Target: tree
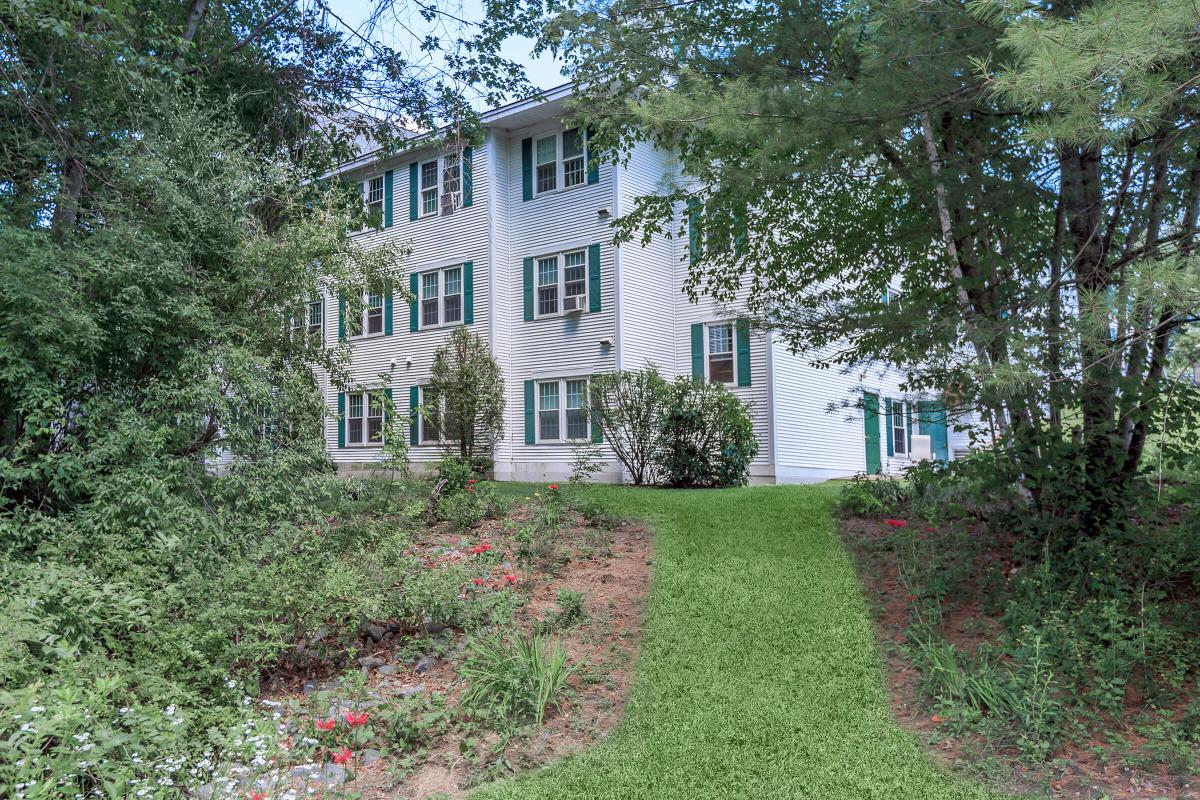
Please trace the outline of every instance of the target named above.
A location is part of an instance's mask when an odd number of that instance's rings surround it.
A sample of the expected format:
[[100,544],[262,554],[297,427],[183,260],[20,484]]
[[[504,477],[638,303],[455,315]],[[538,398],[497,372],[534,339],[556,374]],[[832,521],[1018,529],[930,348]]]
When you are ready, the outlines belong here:
[[627,471],[633,484],[638,485],[654,482],[656,461],[660,450],[662,417],[667,397],[668,385],[655,368],[639,371],[621,371],[594,375],[589,385],[588,394],[593,423],[599,427],[603,437]]
[[729,487],[745,485],[749,479],[749,467],[758,450],[758,444],[747,409],[737,397],[722,384],[680,377],[669,388],[661,422],[661,440],[656,460],[660,480],[669,485],[683,487]]
[[447,450],[456,450],[461,460],[470,461],[478,457],[491,457],[495,446],[503,434],[503,417],[505,405],[504,383],[500,366],[483,340],[464,326],[453,331],[446,342],[435,353],[426,392],[426,402],[422,412],[438,420]]
[[[1126,525],[1146,442],[1157,429],[1164,388],[1163,364],[1173,336],[1195,321],[1200,299],[1193,246],[1200,200],[1200,110],[1191,84],[1200,50],[1193,34],[1197,11],[1186,3],[1072,2],[1051,5],[803,2],[785,5],[719,1],[670,5],[620,0],[602,7],[581,5],[543,22],[542,43],[561,48],[582,90],[573,102],[576,122],[591,127],[595,147],[619,158],[635,141],[647,140],[679,152],[680,173],[662,192],[643,198],[618,224],[618,242],[691,229],[690,291],[728,301],[748,281],[750,310],[814,363],[851,369],[882,362],[903,367],[909,390],[933,390],[982,417],[1034,514],[1055,530],[1054,545],[1066,548]],[[900,303],[887,303],[883,289],[898,277],[905,288]]]

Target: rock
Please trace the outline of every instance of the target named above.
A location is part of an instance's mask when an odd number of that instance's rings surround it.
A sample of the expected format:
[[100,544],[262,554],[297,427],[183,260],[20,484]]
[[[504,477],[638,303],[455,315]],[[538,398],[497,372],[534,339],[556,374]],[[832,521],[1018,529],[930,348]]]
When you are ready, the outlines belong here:
[[318,690],[318,684],[312,681],[306,681],[303,685],[302,694],[306,695],[310,695]]
[[374,656],[359,658],[359,665],[364,668],[377,668],[387,663],[385,659]]
[[214,788],[213,784],[209,783],[210,784],[203,784],[196,789],[195,796],[201,800],[209,800],[213,796]]
[[327,627],[321,625],[311,638],[311,642],[314,644],[321,641],[327,637],[329,632]]
[[322,777],[323,782],[329,786],[337,786],[344,782],[346,777],[346,770],[341,766],[330,763],[325,765]]
[[402,687],[395,692],[396,695],[400,697],[408,697],[420,694],[424,692],[426,688],[424,684],[411,685]]
[[439,634],[447,628],[445,624],[437,622],[426,622],[424,626],[427,633],[431,635]]
[[360,763],[365,766],[370,765],[379,761],[381,757],[380,751],[375,749],[368,749],[363,751]]
[[426,655],[421,655],[416,661],[413,667],[413,671],[417,674],[423,674],[427,673],[433,668],[435,663],[433,657]]
[[390,664],[386,664],[379,667],[377,673],[382,676],[387,676],[394,675],[398,670],[397,666]]
[[381,641],[387,632],[387,629],[383,626],[373,623],[366,626],[366,631],[368,635],[373,641],[377,642]]

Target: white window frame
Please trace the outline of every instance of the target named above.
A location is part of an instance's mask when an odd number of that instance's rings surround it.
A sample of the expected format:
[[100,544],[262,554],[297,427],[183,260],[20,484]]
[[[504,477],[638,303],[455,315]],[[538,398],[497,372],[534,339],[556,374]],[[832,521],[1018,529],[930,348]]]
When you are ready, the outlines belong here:
[[[583,293],[571,296],[582,298],[579,311],[586,311],[589,306],[589,279],[586,247],[574,247],[555,252],[533,256],[534,319],[562,316],[570,312],[564,311],[564,301],[566,297],[566,287],[568,282],[566,278],[566,267],[567,256],[580,255],[582,259],[580,266],[583,271]],[[554,258],[556,265],[556,293],[555,310],[543,313],[541,309],[540,290],[543,286],[540,281],[540,263]],[[546,283],[547,288],[551,285]]]
[[891,427],[893,444],[892,448],[894,457],[910,457],[909,438],[906,409],[908,405],[906,401],[892,400],[891,405],[892,412],[889,416],[888,423]]
[[[345,443],[347,447],[381,447],[385,443],[387,423],[384,389],[376,388],[346,393],[345,418],[343,423],[345,427]],[[377,440],[370,440],[370,420],[379,419],[379,436]],[[352,420],[360,420],[360,437],[356,440],[352,438],[351,429]],[[371,415],[371,396],[377,397],[379,404],[379,415]],[[354,407],[356,398],[360,403],[360,416],[354,416]]]
[[[439,215],[441,211],[442,183],[442,160],[440,156],[418,162],[418,209],[420,218]],[[429,164],[433,164],[433,181],[431,185],[426,183],[426,168]],[[433,210],[427,210],[426,198],[433,191]]]
[[[358,327],[358,332],[354,333],[352,328],[348,327],[346,331],[346,338],[354,340],[372,338],[386,335],[386,320],[384,316],[386,312],[387,297],[385,292],[368,292],[362,295],[362,309],[357,319]],[[374,309],[378,309],[379,332],[370,332],[368,324]],[[377,307],[369,304],[373,294],[380,298],[380,303]],[[348,316],[345,322],[348,326],[352,319]]]
[[731,377],[729,381],[722,381],[723,385],[730,386],[736,385],[737,381],[738,356],[737,349],[737,326],[735,320],[717,320],[704,323],[704,372],[706,382],[712,382],[711,367],[711,337],[710,330],[719,326],[723,327],[728,326],[730,330]]
[[[291,317],[291,326],[294,334],[302,333],[307,336],[319,336],[324,341],[324,306],[323,297],[318,297],[304,304],[302,317]],[[317,322],[313,322],[313,313],[314,307],[317,313]]]
[[[586,376],[569,376],[560,378],[534,379],[535,423],[535,442],[539,444],[561,443],[566,444],[590,440],[592,435],[592,420],[587,400],[590,389],[590,378]],[[567,383],[579,381],[584,383],[583,410],[587,427],[586,433],[583,437],[575,438],[568,437],[567,418]],[[542,396],[541,389],[543,385],[557,385],[558,409],[557,407],[557,438],[543,437],[542,432]]]
[[[370,176],[364,180],[363,187],[364,204],[368,217],[378,213],[378,218],[382,220],[384,212],[385,194],[384,179],[383,175]],[[378,198],[373,200],[373,191],[378,188]]]
[[[436,268],[424,270],[418,273],[417,291],[418,295],[418,330],[426,330],[465,324],[465,271],[463,262]],[[425,323],[426,301],[425,294],[426,277],[430,275],[436,275],[436,297],[427,299],[436,301],[437,313],[437,321],[433,323]],[[446,321],[446,298],[458,296],[458,319]],[[454,295],[447,295],[445,289],[447,273],[458,272],[458,292]]]
[[[556,193],[587,185],[587,178],[590,165],[586,133],[577,127],[533,136],[532,180],[534,196]],[[554,186],[546,189],[538,189],[538,142],[551,138],[555,141],[554,166]],[[582,164],[582,177],[578,182],[568,186],[566,182],[567,173],[565,151],[565,135],[574,131],[579,134],[582,151],[580,156],[573,157],[569,160],[581,159]]]
[[[437,409],[437,438],[430,438],[427,434],[428,419],[425,413],[418,413],[418,429],[417,446],[441,446],[459,440],[445,438],[445,427],[447,418],[446,413],[445,398],[438,398]],[[418,401],[422,410],[428,405],[428,385],[419,385],[418,390]]]

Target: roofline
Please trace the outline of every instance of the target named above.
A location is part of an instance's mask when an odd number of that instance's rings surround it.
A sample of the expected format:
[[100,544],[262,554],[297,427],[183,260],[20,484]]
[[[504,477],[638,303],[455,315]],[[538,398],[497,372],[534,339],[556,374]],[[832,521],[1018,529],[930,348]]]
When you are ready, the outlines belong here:
[[[530,109],[542,104],[567,98],[573,93],[575,83],[569,82],[514,101],[482,113],[479,118],[485,126],[498,123],[505,118]],[[344,162],[333,169],[330,174],[335,175],[355,170],[378,160],[378,156],[383,150],[382,146],[367,152],[350,161]],[[416,149],[423,140],[431,139],[436,131],[419,134],[408,140],[412,145],[411,149]],[[445,130],[439,127],[438,131]]]

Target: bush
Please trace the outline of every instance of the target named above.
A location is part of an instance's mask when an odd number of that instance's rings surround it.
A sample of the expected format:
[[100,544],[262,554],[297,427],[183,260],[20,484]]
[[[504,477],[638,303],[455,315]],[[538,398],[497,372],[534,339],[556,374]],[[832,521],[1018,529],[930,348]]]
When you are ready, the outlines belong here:
[[751,462],[758,452],[758,444],[753,431],[753,424],[743,403],[720,383],[706,383],[688,378],[680,378],[670,386],[663,415],[658,463],[662,480],[669,485],[680,487],[728,487],[745,485],[748,481]]
[[871,516],[895,513],[907,504],[910,498],[910,494],[904,483],[898,480],[885,478],[872,478],[861,474],[855,476],[842,488],[837,505],[844,515]]
[[447,494],[464,491],[472,480],[478,480],[479,475],[469,460],[451,456],[439,461],[436,468],[436,482],[446,481],[442,490],[443,494]]
[[530,639],[518,638],[509,643],[498,632],[477,640],[461,673],[469,685],[462,695],[465,707],[494,712],[503,718],[531,719],[540,727],[548,705],[560,706],[567,689],[566,682],[579,665],[567,665],[567,652],[560,643],[536,635]]
[[654,481],[656,463],[659,455],[663,416],[668,396],[668,384],[653,367],[643,371],[621,371],[594,375],[589,384],[588,395],[594,421],[600,428],[605,441],[628,472],[634,486]]
[[439,408],[440,427],[445,437],[445,447],[468,463],[477,457],[490,458],[496,443],[503,434],[505,395],[502,371],[486,342],[467,327],[457,327],[435,353],[429,379],[426,385],[427,398],[435,401],[426,407]]
[[474,526],[484,519],[485,513],[484,505],[476,494],[463,491],[440,497],[437,502],[436,512],[438,519],[451,523],[456,529],[465,530]]

